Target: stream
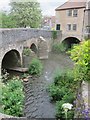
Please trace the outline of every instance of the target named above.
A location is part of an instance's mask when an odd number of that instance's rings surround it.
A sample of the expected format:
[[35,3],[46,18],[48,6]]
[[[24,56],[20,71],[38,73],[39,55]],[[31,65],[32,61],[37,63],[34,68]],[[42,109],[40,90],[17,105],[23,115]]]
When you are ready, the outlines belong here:
[[50,98],[46,89],[48,85],[52,83],[53,82],[53,78],[55,71],[59,69],[60,70],[64,70],[73,68],[73,63],[69,57],[65,54],[59,54],[49,53],[49,58],[45,60],[41,60],[43,64],[44,68],[43,70],[43,74],[40,77],[36,78],[29,78],[29,81],[28,82],[24,82],[25,95],[25,99],[24,116],[25,116],[29,118],[55,118],[55,104],[50,101]]

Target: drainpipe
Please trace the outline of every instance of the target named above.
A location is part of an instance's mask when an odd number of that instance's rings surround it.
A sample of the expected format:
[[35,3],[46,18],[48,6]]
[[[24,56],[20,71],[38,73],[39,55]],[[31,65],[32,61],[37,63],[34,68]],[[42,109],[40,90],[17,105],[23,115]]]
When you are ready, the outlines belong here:
[[[89,6],[90,8],[89,3],[90,1],[88,0],[87,0],[86,5],[84,12],[83,21],[82,34],[82,38],[84,38],[85,32],[84,31],[86,26],[89,25],[89,13],[88,11],[90,10]],[[87,15],[86,18],[87,16],[86,20],[87,20],[85,25],[85,14]],[[88,13],[86,14],[87,11]]]
[[[81,40],[83,40],[84,39],[85,31],[84,32],[85,28],[85,19],[86,7],[85,8],[83,17],[83,21],[82,30],[82,35]],[[87,5],[87,2],[86,3]]]

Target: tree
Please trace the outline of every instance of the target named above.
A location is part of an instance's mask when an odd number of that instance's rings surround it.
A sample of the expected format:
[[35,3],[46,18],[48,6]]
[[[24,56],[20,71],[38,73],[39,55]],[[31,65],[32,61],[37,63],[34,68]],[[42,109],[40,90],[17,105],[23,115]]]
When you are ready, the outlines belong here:
[[26,0],[22,0],[18,2],[16,1],[17,2],[13,1],[15,2],[12,1],[10,4],[11,8],[10,15],[12,15],[14,20],[18,21],[17,22],[17,26],[20,27],[28,27],[35,28],[40,26],[42,16],[41,12],[40,5],[36,0],[30,1],[32,0],[28,0],[24,1]]
[[0,11],[0,21],[1,19],[0,24],[0,28],[15,28],[16,26],[16,21],[13,19],[11,15],[3,11]]

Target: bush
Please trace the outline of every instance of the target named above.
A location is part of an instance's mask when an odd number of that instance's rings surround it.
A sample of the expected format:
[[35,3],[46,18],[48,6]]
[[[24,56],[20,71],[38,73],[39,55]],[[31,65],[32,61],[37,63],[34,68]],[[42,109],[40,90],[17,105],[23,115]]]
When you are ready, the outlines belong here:
[[23,85],[20,79],[16,77],[14,77],[14,78],[10,80],[3,86],[2,90],[2,94],[3,98],[2,97],[2,102],[4,109],[4,113],[9,115],[18,116],[19,116],[19,117],[23,115],[23,106],[24,98]]
[[72,86],[73,82],[74,84],[74,78],[73,69],[72,71],[70,70],[66,71],[57,71],[59,72],[55,73],[54,78],[54,83],[55,85],[59,85],[61,87],[66,86],[64,87],[68,87]]
[[[72,103],[73,105],[73,101],[77,98],[76,97],[75,91],[77,87],[77,84],[74,80],[74,78],[73,71],[69,70],[70,71],[57,71],[59,72],[55,73],[54,78],[54,82],[53,84],[49,86],[49,94],[51,98],[52,96],[52,101],[53,99],[56,103],[56,117],[61,119],[65,118],[65,114],[62,108],[62,104],[67,103]],[[68,118],[72,118],[74,114],[73,109],[72,111],[68,111]],[[56,102],[57,101],[59,102]]]
[[29,56],[31,52],[30,48],[27,47],[23,49],[23,55],[28,56]]
[[64,114],[62,106],[62,105],[66,102],[62,100],[61,101],[57,101],[56,104],[56,118],[61,118],[59,119],[65,118],[65,114]]
[[42,65],[41,61],[35,58],[34,58],[29,66],[29,73],[32,75],[40,75],[42,71],[43,66]]
[[90,81],[89,74],[90,76],[90,40],[86,41],[81,42],[79,45],[72,47],[74,48],[70,51],[68,52],[71,53],[71,57],[72,59],[75,63],[75,70],[74,68],[75,73],[76,81],[81,81],[85,80]]
[[76,98],[75,93],[69,92],[69,93],[64,95],[62,99],[64,101],[66,102],[64,103],[69,103],[73,104],[73,102],[75,99]]
[[66,46],[62,43],[55,43],[54,45],[53,43],[52,50],[54,53],[59,53],[67,51],[66,50]]
[[57,101],[62,99],[65,94],[68,94],[68,89],[64,87],[61,88],[60,86],[56,86],[53,84],[51,85],[50,85],[48,89],[50,97],[53,99],[51,100]]

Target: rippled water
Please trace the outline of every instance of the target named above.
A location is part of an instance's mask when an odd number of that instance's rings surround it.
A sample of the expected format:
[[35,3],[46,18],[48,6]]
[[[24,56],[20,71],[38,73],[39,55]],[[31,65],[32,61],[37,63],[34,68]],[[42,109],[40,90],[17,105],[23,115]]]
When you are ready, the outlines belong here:
[[42,62],[44,66],[43,74],[38,78],[37,79],[35,78],[30,78],[30,80],[28,82],[24,83],[25,93],[26,93],[25,98],[25,104],[24,113],[26,117],[33,118],[55,118],[55,106],[54,104],[50,102],[50,98],[47,91],[46,90],[47,86],[52,82],[53,82],[53,75],[57,69],[64,70],[68,69],[73,67],[73,64],[71,60],[68,55],[62,54],[56,54],[50,53],[49,56],[50,57],[46,60],[42,60]]

